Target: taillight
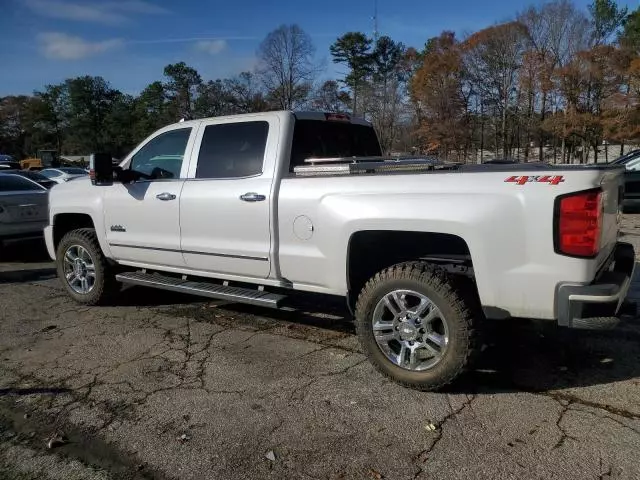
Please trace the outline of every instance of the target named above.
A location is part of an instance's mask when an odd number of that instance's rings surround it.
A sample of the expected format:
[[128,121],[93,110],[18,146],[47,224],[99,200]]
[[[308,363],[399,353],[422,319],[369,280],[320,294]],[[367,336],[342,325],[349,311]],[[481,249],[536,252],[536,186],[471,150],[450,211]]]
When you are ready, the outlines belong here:
[[556,252],[561,254],[580,257],[595,257],[599,251],[602,222],[603,203],[602,190],[591,190],[591,191],[576,193],[561,197],[556,201],[556,223],[555,236]]

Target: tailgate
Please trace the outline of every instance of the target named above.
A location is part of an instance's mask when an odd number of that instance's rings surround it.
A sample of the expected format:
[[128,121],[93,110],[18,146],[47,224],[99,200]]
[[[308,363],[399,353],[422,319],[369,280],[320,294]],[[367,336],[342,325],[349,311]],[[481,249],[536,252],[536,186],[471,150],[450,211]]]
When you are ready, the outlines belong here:
[[48,192],[43,191],[41,192],[19,193],[7,193],[0,196],[0,223],[21,223],[35,221],[42,221],[47,220],[48,214]]
[[598,267],[602,266],[612,254],[618,239],[618,234],[620,226],[620,210],[624,193],[624,182],[623,169],[618,170],[607,170],[603,175],[601,186],[603,193],[603,207],[602,226],[600,240],[600,251],[597,258],[597,263]]

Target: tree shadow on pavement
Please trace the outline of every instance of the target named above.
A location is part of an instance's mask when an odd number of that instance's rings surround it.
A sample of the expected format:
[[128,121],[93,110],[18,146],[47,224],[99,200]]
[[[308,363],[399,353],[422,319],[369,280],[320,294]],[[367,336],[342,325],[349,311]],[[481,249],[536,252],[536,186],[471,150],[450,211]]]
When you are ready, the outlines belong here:
[[322,295],[304,292],[295,292],[290,305],[292,310],[279,310],[244,304],[213,300],[208,298],[149,288],[133,286],[124,288],[115,301],[113,306],[170,307],[169,314],[191,317],[198,321],[210,321],[214,318],[213,309],[219,312],[224,312],[225,317],[234,317],[238,322],[238,326],[256,324],[256,318],[260,318],[262,326],[266,322],[275,326],[279,320],[317,328],[351,334],[355,333],[351,315],[348,311],[344,299],[340,297],[330,297]]
[[11,283],[28,283],[33,282],[53,279],[57,277],[56,268],[37,268],[35,269],[19,269],[7,271],[0,271],[0,284]]
[[[640,319],[630,316],[612,331],[584,331],[561,328],[550,322],[514,319],[502,321],[481,321],[482,334],[481,347],[472,370],[451,386],[447,391],[460,393],[529,391],[536,392],[558,389],[608,384],[614,382],[640,378]],[[355,335],[354,325],[343,298],[298,292],[292,299],[292,311],[278,310],[242,304],[213,301],[199,297],[139,287],[125,288],[117,301],[117,305],[156,307],[166,314],[191,318],[195,321],[216,323],[231,327],[267,329],[276,328],[284,322],[302,339],[308,334],[310,342],[324,331],[349,336]]]
[[0,388],[0,397],[5,396],[22,396],[39,394],[52,395],[58,395],[68,393],[73,391],[67,388],[55,387],[34,387],[30,388]]
[[0,247],[0,262],[5,263],[35,263],[52,262],[48,254],[44,239],[28,239],[26,240],[5,241]]
[[608,331],[593,331],[571,330],[542,322],[518,320],[489,323],[485,329],[484,342],[474,368],[449,388],[449,392],[464,393],[494,393],[520,391],[542,392],[551,390],[602,385],[631,379],[640,378],[640,320],[631,318],[616,329]]
[[124,286],[113,302],[113,306],[118,307],[134,306],[143,307],[158,307],[174,305],[181,305],[200,304],[210,301],[202,297],[157,289],[134,286]]

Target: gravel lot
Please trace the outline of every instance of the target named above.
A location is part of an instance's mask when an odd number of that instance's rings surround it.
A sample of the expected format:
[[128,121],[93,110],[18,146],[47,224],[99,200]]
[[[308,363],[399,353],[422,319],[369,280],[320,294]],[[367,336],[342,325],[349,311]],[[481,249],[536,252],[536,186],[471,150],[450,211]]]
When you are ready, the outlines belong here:
[[[632,311],[618,330],[602,333],[559,331],[535,323],[505,322],[487,325],[487,345],[476,369],[446,393],[420,393],[399,387],[378,375],[363,357],[342,304],[311,296],[301,298],[299,313],[276,312],[252,307],[208,302],[164,292],[133,288],[124,291],[117,307],[85,308],[72,303],[63,292],[40,242],[14,244],[0,251],[0,479],[223,479],[230,478],[363,479],[510,478],[579,479],[640,478],[640,321]],[[640,215],[624,217],[624,232],[640,253]],[[640,300],[640,280],[629,296]]]

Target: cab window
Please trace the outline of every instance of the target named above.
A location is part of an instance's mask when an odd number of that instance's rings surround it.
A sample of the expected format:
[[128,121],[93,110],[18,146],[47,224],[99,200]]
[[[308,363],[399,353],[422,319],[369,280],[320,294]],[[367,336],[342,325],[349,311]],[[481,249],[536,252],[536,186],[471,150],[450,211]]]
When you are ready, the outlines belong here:
[[179,178],[189,137],[191,132],[191,128],[182,128],[163,133],[152,139],[139,150],[133,157],[130,165],[130,169],[143,174],[152,179],[172,179]]
[[262,172],[264,158],[268,134],[269,124],[265,121],[252,121],[224,124],[210,125],[205,128],[199,153],[196,178],[205,179],[239,178],[258,175]]

